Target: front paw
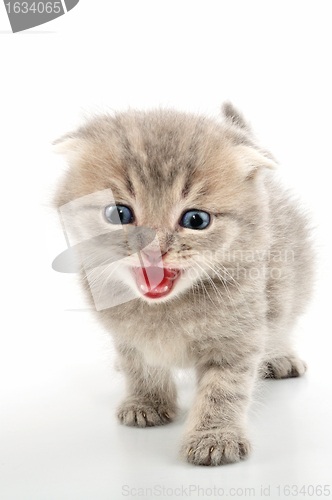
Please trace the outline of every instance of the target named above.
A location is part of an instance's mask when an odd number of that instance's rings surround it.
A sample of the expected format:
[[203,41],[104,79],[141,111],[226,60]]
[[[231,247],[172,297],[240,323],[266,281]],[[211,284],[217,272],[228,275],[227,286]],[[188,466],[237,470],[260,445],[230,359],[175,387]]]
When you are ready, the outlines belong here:
[[181,455],[183,459],[190,463],[197,465],[214,465],[214,466],[237,462],[246,458],[249,454],[251,450],[251,446],[250,442],[245,436],[241,435],[234,431],[224,430],[197,431],[187,435],[181,449]]
[[164,425],[171,422],[176,417],[176,410],[175,408],[160,402],[150,401],[134,397],[130,397],[123,401],[118,408],[117,415],[120,421],[123,425],[139,427],[148,427],[160,425]]

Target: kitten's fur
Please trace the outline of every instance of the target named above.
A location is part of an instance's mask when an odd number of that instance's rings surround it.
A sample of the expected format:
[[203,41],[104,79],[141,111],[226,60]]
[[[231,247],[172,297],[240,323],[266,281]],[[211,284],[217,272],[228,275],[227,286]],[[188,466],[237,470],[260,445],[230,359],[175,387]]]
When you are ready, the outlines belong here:
[[[193,464],[214,465],[238,461],[248,455],[251,447],[246,428],[246,417],[256,377],[286,378],[302,375],[306,368],[291,347],[290,333],[298,316],[306,306],[312,287],[312,252],[306,219],[292,198],[279,184],[274,173],[275,161],[268,152],[260,148],[248,124],[230,103],[225,103],[221,121],[169,110],[142,112],[133,111],[97,117],[76,132],[57,141],[56,148],[68,158],[70,167],[55,197],[56,207],[90,193],[111,188],[117,202],[132,207],[138,224],[156,229],[167,267],[194,266],[198,274],[195,279],[184,275],[165,299],[150,300],[140,295],[133,280],[131,285],[138,298],[126,303],[96,312],[101,323],[112,333],[127,386],[127,395],[118,408],[118,416],[122,424],[143,427],[164,424],[173,420],[177,412],[176,388],[171,373],[172,367],[195,367],[197,374],[197,395],[189,416],[181,449],[182,458]],[[191,230],[179,226],[181,214],[193,207],[213,214],[210,226],[203,230]],[[119,273],[115,278],[119,287],[125,286]],[[221,248],[228,248],[230,252],[218,253]]]

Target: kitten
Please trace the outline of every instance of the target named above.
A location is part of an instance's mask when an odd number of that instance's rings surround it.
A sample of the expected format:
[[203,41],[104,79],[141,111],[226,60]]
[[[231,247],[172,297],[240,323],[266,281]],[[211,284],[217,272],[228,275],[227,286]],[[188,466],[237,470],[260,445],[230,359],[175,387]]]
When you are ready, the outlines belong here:
[[247,435],[247,413],[257,377],[281,379],[303,375],[307,367],[292,349],[290,333],[297,318],[307,304],[312,289],[313,257],[307,220],[290,195],[280,186],[275,174],[276,163],[271,154],[261,148],[244,118],[230,103],[225,103],[221,121],[169,110],[133,111],[96,117],[74,133],[55,142],[56,151],[65,155],[70,167],[55,196],[56,207],[70,207],[73,242],[81,242],[92,236],[141,226],[155,230],[150,241],[112,265],[112,272],[108,274],[108,245],[101,245],[102,265],[82,274],[83,289],[97,309],[96,314],[102,324],[112,335],[127,386],[127,395],[118,408],[118,418],[123,425],[145,427],[169,423],[177,416],[177,390],[172,377],[172,367],[195,367],[197,375],[197,394],[189,416],[181,448],[182,459],[197,465],[217,465],[240,461],[250,453],[251,445]]

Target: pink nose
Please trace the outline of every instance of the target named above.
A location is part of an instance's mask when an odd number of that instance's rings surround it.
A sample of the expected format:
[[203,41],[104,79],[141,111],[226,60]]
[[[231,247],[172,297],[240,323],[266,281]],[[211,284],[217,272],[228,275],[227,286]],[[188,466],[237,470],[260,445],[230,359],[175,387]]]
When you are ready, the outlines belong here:
[[143,252],[149,261],[150,263],[155,264],[159,263],[162,259],[162,255],[160,251],[155,251],[145,248],[143,251]]

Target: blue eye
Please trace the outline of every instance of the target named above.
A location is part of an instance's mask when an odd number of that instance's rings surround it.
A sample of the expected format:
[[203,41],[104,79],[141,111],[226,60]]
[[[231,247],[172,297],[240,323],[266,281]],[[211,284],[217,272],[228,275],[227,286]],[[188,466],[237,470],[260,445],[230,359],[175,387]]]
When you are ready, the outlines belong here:
[[134,217],[133,213],[131,209],[125,206],[121,205],[110,205],[105,208],[105,216],[108,221],[109,222],[113,224],[129,224],[133,222],[134,221]]
[[197,210],[190,210],[183,215],[181,220],[180,225],[186,228],[193,229],[201,230],[206,228],[209,225],[210,221],[210,215],[207,213],[203,211]]

